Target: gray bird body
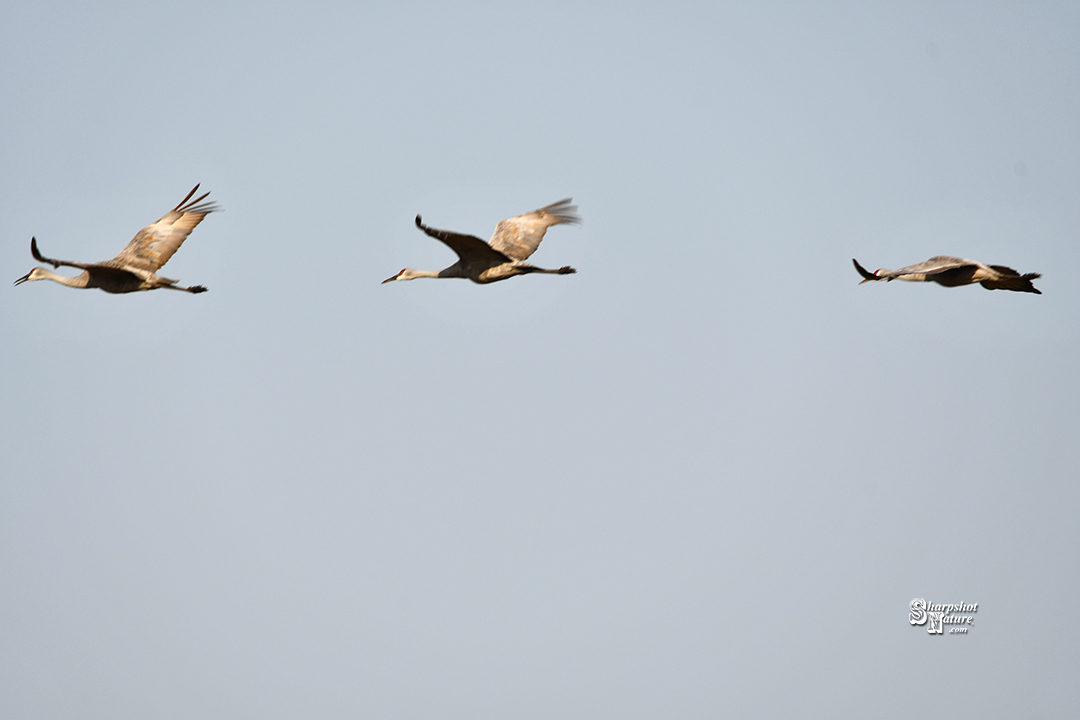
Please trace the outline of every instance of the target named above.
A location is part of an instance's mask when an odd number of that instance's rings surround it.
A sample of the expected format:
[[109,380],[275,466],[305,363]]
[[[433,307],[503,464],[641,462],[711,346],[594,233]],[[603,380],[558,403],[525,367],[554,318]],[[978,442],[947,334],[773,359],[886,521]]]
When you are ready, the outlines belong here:
[[898,280],[918,282],[935,282],[946,287],[954,287],[979,283],[986,289],[994,290],[998,289],[1041,294],[1030,282],[1042,276],[1038,273],[1020,274],[1011,268],[995,265],[987,265],[976,261],[946,256],[935,256],[924,262],[895,270],[879,269],[872,274],[853,259],[855,268],[864,279],[860,284],[872,281],[887,281]]
[[416,226],[428,235],[441,241],[456,253],[460,260],[441,271],[426,271],[407,268],[383,282],[402,281],[423,277],[450,278],[465,278],[479,284],[489,284],[518,275],[536,273],[559,274],[571,274],[577,271],[569,266],[556,269],[544,269],[525,263],[542,241],[548,227],[559,224],[575,224],[580,222],[580,217],[576,215],[576,206],[571,205],[572,200],[568,198],[532,212],[504,220],[498,224],[489,243],[475,236],[435,229],[424,225],[420,216],[416,215]]
[[31,253],[38,262],[51,264],[56,268],[66,266],[82,269],[83,273],[74,277],[65,277],[43,268],[35,268],[16,281],[15,286],[29,281],[50,280],[70,287],[83,288],[96,288],[110,293],[119,294],[164,288],[195,293],[206,292],[204,286],[178,287],[178,281],[155,274],[164,265],[206,215],[219,209],[213,202],[200,204],[210,193],[205,194],[189,202],[200,186],[196,185],[188,195],[171,211],[156,222],[142,229],[114,259],[96,263],[84,263],[47,258],[41,255],[36,244],[36,237],[31,240]]

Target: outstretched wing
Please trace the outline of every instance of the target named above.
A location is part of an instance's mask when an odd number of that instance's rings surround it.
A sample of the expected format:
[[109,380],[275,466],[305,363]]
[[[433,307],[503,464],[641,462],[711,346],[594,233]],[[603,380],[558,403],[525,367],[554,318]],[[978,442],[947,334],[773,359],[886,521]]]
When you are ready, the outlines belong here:
[[497,226],[489,245],[516,261],[524,261],[534,253],[542,240],[548,227],[558,224],[573,224],[580,223],[580,218],[576,213],[577,207],[571,204],[572,199],[568,198],[535,211],[501,221]]
[[947,256],[935,256],[924,262],[891,271],[886,275],[895,277],[900,275],[915,274],[933,275],[968,266],[979,267],[981,263],[970,260]]
[[880,280],[882,279],[867,270],[857,262],[857,260],[853,258],[852,260],[856,269],[864,279],[863,282]]
[[479,262],[484,264],[495,265],[511,262],[511,258],[494,249],[478,237],[431,228],[423,224],[421,216],[417,215],[415,220],[416,226],[428,235],[440,240],[453,250],[461,260],[467,263]]
[[213,202],[200,204],[210,193],[206,193],[189,202],[200,186],[196,185],[190,193],[171,211],[155,223],[142,229],[110,263],[153,273],[166,264],[196,226],[203,220],[206,215],[219,209]]
[[89,264],[53,259],[44,257],[39,251],[36,242],[36,237],[32,237],[31,246],[31,252],[33,257],[38,261],[42,263],[52,264],[54,268],[58,268],[62,266],[67,266],[85,269],[89,267]]

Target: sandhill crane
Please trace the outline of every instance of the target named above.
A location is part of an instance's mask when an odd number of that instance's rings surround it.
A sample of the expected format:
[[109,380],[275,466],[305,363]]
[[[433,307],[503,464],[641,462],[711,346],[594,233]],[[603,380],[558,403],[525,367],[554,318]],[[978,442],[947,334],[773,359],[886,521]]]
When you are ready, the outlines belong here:
[[110,293],[126,293],[164,288],[195,293],[204,292],[208,289],[200,285],[188,287],[177,286],[178,281],[157,275],[156,271],[168,261],[192,231],[207,214],[219,209],[213,202],[199,205],[210,193],[205,194],[188,203],[199,187],[198,183],[175,208],[159,220],[141,230],[113,260],[90,264],[46,258],[39,253],[35,236],[31,242],[32,256],[40,262],[52,264],[56,269],[63,265],[82,269],[83,273],[74,277],[61,276],[43,268],[35,268],[15,282],[16,286],[24,282],[47,279],[70,287],[83,288],[97,288]]
[[577,207],[570,204],[573,200],[568,198],[529,213],[504,220],[499,222],[489,243],[478,237],[430,228],[423,224],[419,214],[415,220],[417,227],[430,236],[440,240],[452,249],[459,257],[459,261],[441,271],[425,271],[406,268],[382,283],[426,277],[447,278],[467,278],[478,284],[488,284],[518,275],[532,273],[569,274],[577,271],[568,265],[558,269],[543,269],[523,262],[537,249],[548,227],[559,224],[580,224],[580,218],[576,214]]
[[854,266],[864,279],[860,284],[872,281],[891,281],[895,279],[909,281],[936,282],[947,287],[953,287],[978,283],[990,291],[998,289],[1041,294],[1030,282],[1042,276],[1038,272],[1021,275],[1011,268],[995,265],[988,265],[975,261],[946,256],[935,256],[925,262],[895,270],[879,269],[873,273],[869,272],[853,259]]

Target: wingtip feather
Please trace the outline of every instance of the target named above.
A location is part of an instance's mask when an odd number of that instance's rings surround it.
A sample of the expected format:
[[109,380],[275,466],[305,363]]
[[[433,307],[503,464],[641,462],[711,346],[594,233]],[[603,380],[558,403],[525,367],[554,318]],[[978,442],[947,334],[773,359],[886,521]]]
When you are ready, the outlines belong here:
[[856,270],[865,279],[858,284],[880,279],[875,274],[868,271],[855,259],[853,257],[852,261]]
[[174,212],[180,210],[188,201],[195,193],[200,187],[201,183],[197,183],[196,185],[178,205],[174,208]]

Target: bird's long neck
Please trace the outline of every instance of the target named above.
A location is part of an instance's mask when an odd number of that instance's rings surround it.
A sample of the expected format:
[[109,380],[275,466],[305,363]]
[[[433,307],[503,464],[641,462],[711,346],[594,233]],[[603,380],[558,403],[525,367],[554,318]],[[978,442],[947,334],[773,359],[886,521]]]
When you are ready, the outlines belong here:
[[453,268],[441,271],[421,270],[406,268],[399,279],[404,280],[410,280],[420,278],[432,278],[459,277],[455,274],[447,274],[447,271]]
[[414,269],[410,271],[411,278],[436,278],[440,277],[440,271],[422,270],[418,270]]
[[66,286],[77,288],[87,288],[89,281],[89,274],[86,270],[74,277],[68,277],[57,274],[41,267],[38,274],[45,276],[37,279],[48,279]]

